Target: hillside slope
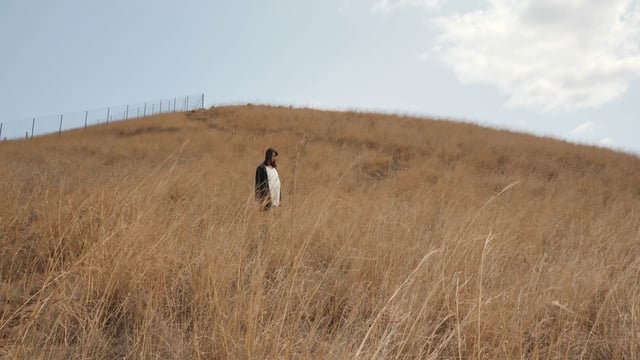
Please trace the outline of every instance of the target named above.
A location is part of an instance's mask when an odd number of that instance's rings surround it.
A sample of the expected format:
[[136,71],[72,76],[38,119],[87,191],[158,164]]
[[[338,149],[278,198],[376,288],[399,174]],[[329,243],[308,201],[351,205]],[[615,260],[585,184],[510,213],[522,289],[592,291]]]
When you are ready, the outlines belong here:
[[[158,116],[24,141],[0,143],[0,250],[0,357],[37,358],[300,358],[316,359],[373,358],[584,358],[588,359],[635,358],[640,354],[640,261],[640,158],[608,150],[459,123],[385,115],[254,106],[237,106]],[[258,213],[252,196],[255,170],[269,145],[278,149],[284,206],[268,213]]]

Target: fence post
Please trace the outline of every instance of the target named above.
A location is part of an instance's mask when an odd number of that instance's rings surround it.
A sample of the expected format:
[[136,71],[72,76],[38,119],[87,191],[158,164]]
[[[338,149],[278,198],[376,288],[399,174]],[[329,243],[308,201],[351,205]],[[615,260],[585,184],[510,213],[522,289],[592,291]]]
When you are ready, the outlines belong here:
[[140,117],[139,114],[140,107],[138,105],[137,110],[137,117],[139,118]]
[[204,106],[204,98],[205,94],[203,92],[201,102],[201,107],[202,109],[206,108]]
[[88,116],[88,112],[87,110],[85,114],[85,119],[84,128],[86,131],[87,123]]
[[186,100],[186,107],[185,111],[188,111],[189,109],[189,98],[187,95]]
[[160,107],[159,114],[163,113],[162,112],[162,100],[160,100],[159,109]]
[[4,123],[0,122],[0,138],[2,134],[2,128],[3,124]]
[[174,98],[173,112],[176,112],[176,98]]
[[35,118],[33,118],[32,125],[31,138],[33,138],[34,128],[35,122]]
[[60,118],[59,133],[59,137],[61,134],[62,126],[63,118],[63,114],[61,114]]
[[145,102],[144,108],[143,117],[146,117],[146,113],[147,103]]
[[152,104],[151,116],[155,115],[154,114],[155,108],[155,104]]
[[110,108],[108,108],[107,117],[107,125],[109,124],[110,112]]
[[125,116],[125,121],[128,120],[129,105],[128,104],[126,109]]

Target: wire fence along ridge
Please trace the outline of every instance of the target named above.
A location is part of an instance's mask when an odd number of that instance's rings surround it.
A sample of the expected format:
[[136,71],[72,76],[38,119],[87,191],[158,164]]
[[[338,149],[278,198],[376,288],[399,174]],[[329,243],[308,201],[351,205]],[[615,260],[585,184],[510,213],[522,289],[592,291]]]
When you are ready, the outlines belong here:
[[63,131],[84,128],[95,125],[156,115],[164,113],[187,111],[204,108],[204,94],[193,95],[115,106],[77,112],[46,116],[42,116],[5,122],[0,122],[0,139],[4,140],[32,138],[36,136],[55,133],[61,134]]

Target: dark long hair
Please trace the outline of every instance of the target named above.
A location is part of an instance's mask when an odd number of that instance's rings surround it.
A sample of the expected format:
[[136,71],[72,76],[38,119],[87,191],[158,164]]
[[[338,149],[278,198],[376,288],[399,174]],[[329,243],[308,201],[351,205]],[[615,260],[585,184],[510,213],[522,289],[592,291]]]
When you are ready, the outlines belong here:
[[275,149],[271,148],[269,148],[266,150],[265,157],[265,161],[264,161],[266,165],[270,165],[271,163],[272,158],[275,154],[277,157],[278,153]]

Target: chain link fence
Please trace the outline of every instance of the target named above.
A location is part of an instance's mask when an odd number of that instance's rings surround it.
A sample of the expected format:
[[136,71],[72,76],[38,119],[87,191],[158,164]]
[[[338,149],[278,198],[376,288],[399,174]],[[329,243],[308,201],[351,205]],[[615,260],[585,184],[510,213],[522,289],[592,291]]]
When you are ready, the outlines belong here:
[[36,136],[55,133],[59,134],[63,131],[75,129],[85,129],[90,126],[151,116],[166,113],[187,111],[204,108],[204,94],[193,95],[122,105],[71,113],[30,118],[5,122],[0,122],[0,139],[4,140],[21,139],[28,139]]

